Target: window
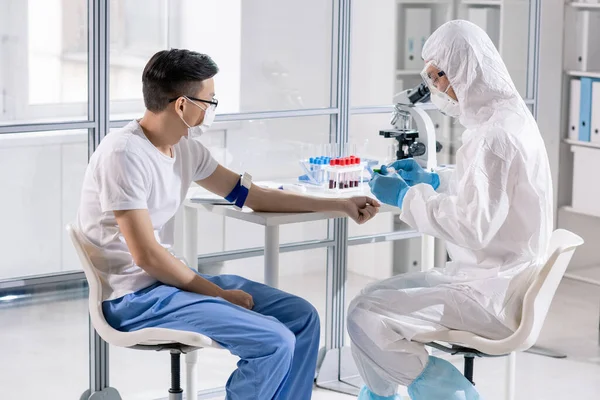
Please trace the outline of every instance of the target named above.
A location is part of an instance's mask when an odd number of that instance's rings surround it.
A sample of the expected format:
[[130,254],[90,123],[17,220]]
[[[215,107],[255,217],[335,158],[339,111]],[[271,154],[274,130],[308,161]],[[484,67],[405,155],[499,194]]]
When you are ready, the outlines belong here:
[[332,1],[312,0],[301,2],[289,0],[256,0],[248,3],[238,0],[127,0],[111,2],[117,4],[111,11],[111,119],[129,119],[143,112],[141,76],[145,64],[155,52],[168,48],[185,48],[210,55],[221,68],[215,79],[217,96],[220,102],[217,112],[224,113],[330,107],[332,52]]
[[88,80],[87,31],[87,0],[4,0],[0,2],[2,9],[0,16],[0,124],[31,122],[43,122],[87,119]]

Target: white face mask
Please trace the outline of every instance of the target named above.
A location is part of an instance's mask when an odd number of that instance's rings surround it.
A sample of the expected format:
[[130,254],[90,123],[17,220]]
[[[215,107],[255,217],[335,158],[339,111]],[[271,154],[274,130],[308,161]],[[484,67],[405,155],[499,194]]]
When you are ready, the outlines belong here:
[[191,100],[186,97],[187,100],[201,109],[205,112],[203,121],[200,125],[190,126],[184,119],[182,115],[179,115],[181,119],[188,128],[188,138],[195,139],[199,138],[202,134],[206,133],[214,121],[216,113],[215,106],[210,105],[205,109]]
[[442,92],[433,87],[430,88],[431,94],[431,102],[439,109],[441,113],[450,117],[457,118],[460,116],[460,107],[457,100],[455,100],[446,93],[450,86],[447,87],[446,92]]

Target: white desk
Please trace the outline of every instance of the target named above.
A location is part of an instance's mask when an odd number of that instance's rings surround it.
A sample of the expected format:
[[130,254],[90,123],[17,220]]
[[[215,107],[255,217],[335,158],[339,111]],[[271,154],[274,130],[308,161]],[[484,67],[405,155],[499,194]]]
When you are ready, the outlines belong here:
[[[238,210],[231,206],[195,202],[193,198],[184,201],[184,239],[183,254],[185,258],[192,266],[197,266],[194,262],[198,256],[198,236],[197,215],[198,211],[208,211],[223,216],[257,224],[265,227],[264,273],[264,283],[273,287],[278,287],[279,279],[279,227],[282,225],[338,218],[347,218],[345,213],[337,212],[278,213],[254,212],[248,209]],[[382,205],[379,212],[397,212],[398,208],[386,205]]]

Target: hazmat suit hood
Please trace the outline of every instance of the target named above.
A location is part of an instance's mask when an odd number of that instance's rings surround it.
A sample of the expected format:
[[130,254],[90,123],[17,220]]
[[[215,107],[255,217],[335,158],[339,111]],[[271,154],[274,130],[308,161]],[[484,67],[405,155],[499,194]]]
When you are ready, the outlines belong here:
[[496,111],[504,106],[521,108],[525,106],[517,90],[500,55],[490,38],[483,30],[473,23],[462,20],[454,20],[444,24],[433,33],[425,43],[422,53],[423,59],[427,62],[432,61],[440,69],[444,71],[457,97],[461,111],[460,120],[461,124],[467,128],[473,128],[483,124],[490,120]]

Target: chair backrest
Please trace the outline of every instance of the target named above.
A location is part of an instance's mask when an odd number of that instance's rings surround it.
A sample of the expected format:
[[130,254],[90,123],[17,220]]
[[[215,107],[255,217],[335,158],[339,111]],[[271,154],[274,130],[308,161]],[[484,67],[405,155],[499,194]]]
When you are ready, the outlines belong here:
[[534,345],[539,336],[553,298],[574,253],[576,248],[584,242],[582,238],[568,230],[558,229],[552,233],[548,253],[548,258],[545,264],[541,269],[526,293],[523,302],[523,308],[520,326],[511,338],[520,344],[518,350],[525,350]]
[[489,355],[504,355],[517,351],[523,351],[534,345],[538,338],[553,298],[567,268],[576,248],[584,243],[582,238],[566,230],[559,229],[552,233],[546,263],[540,270],[529,287],[524,297],[522,311],[521,322],[517,330],[509,337],[497,340],[485,338],[474,333],[466,331],[452,330],[420,334],[412,339],[424,343],[436,341],[441,341],[460,345],[468,348],[472,348]]
[[88,283],[89,289],[89,313],[92,324],[100,336],[106,340],[114,329],[108,323],[104,317],[102,309],[102,282],[90,259],[81,239],[80,233],[72,224],[68,224],[66,228],[68,232],[80,261]]
[[146,328],[129,332],[121,332],[111,327],[105,319],[102,309],[103,296],[102,291],[102,282],[98,273],[94,267],[84,245],[81,233],[70,223],[66,228],[72,241],[84,271],[89,287],[89,314],[93,326],[102,339],[115,346],[125,347],[142,346],[146,349],[157,347],[154,349],[162,349],[165,344],[180,344],[188,346],[194,349],[205,347],[222,348],[219,344],[206,336],[193,332],[176,330],[164,328]]

